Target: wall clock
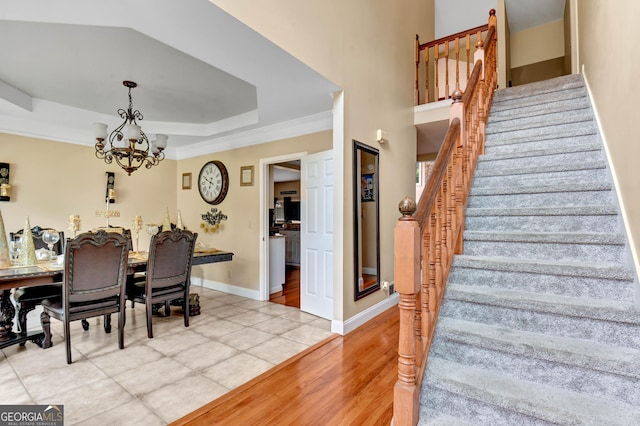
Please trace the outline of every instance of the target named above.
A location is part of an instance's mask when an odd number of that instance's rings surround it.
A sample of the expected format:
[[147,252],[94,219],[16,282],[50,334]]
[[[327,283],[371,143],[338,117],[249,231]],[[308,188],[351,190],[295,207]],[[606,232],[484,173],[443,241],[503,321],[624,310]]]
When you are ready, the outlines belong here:
[[198,178],[198,187],[200,195],[204,201],[210,204],[216,205],[222,202],[227,195],[228,187],[228,173],[226,168],[222,162],[215,160],[206,163],[200,171]]

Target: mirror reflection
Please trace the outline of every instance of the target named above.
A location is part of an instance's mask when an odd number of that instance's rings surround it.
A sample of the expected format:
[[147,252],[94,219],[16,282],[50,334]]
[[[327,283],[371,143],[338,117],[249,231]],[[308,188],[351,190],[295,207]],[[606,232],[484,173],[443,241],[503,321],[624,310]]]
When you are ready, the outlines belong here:
[[354,233],[354,268],[355,272],[354,281],[355,290],[353,299],[357,300],[379,289],[380,285],[380,260],[379,217],[379,187],[378,150],[354,140],[353,145]]

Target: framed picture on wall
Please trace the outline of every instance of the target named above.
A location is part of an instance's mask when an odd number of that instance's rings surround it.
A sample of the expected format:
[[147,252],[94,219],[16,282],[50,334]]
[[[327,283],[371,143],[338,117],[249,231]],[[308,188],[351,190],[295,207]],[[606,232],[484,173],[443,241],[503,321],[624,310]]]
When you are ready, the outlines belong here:
[[375,187],[375,183],[374,174],[361,174],[361,202],[370,202],[374,201]]
[[192,174],[190,173],[183,173],[182,178],[182,188],[183,190],[187,189],[191,189],[191,182]]
[[241,173],[241,178],[240,185],[243,186],[253,186],[254,182],[254,166],[243,166],[242,165],[240,175]]

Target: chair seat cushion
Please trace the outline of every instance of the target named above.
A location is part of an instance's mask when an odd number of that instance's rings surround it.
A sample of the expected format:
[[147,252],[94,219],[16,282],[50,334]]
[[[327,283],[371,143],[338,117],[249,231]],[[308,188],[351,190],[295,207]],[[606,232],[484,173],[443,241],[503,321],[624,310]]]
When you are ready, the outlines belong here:
[[21,287],[15,290],[14,295],[14,300],[19,303],[23,303],[34,302],[39,303],[43,300],[49,298],[62,297],[62,288],[61,284],[51,284],[53,285],[48,285],[28,287]]

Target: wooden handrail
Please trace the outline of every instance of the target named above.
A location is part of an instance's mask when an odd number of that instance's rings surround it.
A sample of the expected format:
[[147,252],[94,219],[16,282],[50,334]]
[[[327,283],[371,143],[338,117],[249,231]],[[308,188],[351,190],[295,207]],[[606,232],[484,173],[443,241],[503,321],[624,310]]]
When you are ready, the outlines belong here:
[[398,352],[398,380],[394,388],[394,424],[401,426],[418,424],[419,395],[447,279],[454,255],[462,252],[462,237],[464,229],[464,212],[477,159],[484,150],[485,126],[497,82],[496,53],[496,25],[495,10],[491,9],[485,41],[478,40],[474,57],[475,66],[469,76],[464,93],[458,86],[452,95],[453,101],[450,110],[450,124],[433,169],[418,205],[412,197],[406,197],[398,204],[401,214],[394,231],[394,273],[395,287],[399,295],[400,326]]
[[[465,89],[470,73],[470,67],[473,63],[473,40],[481,40],[484,34],[486,40],[486,34],[490,28],[489,23],[421,44],[417,34],[415,53],[416,57],[415,86],[415,105],[419,105],[451,98],[451,91],[449,87]],[[453,61],[455,65],[455,71],[450,71],[450,65]],[[467,70],[461,72],[461,59]],[[495,13],[488,18],[495,19]],[[455,54],[455,59],[449,58]],[[444,59],[444,63],[439,62]]]
[[421,44],[419,44],[419,50],[421,51],[434,46],[438,45],[443,44],[447,41],[455,41],[455,39],[465,38],[467,34],[472,35],[476,34],[479,32],[484,32],[488,30],[488,23],[483,25],[479,26],[469,29],[450,35],[434,40]]

